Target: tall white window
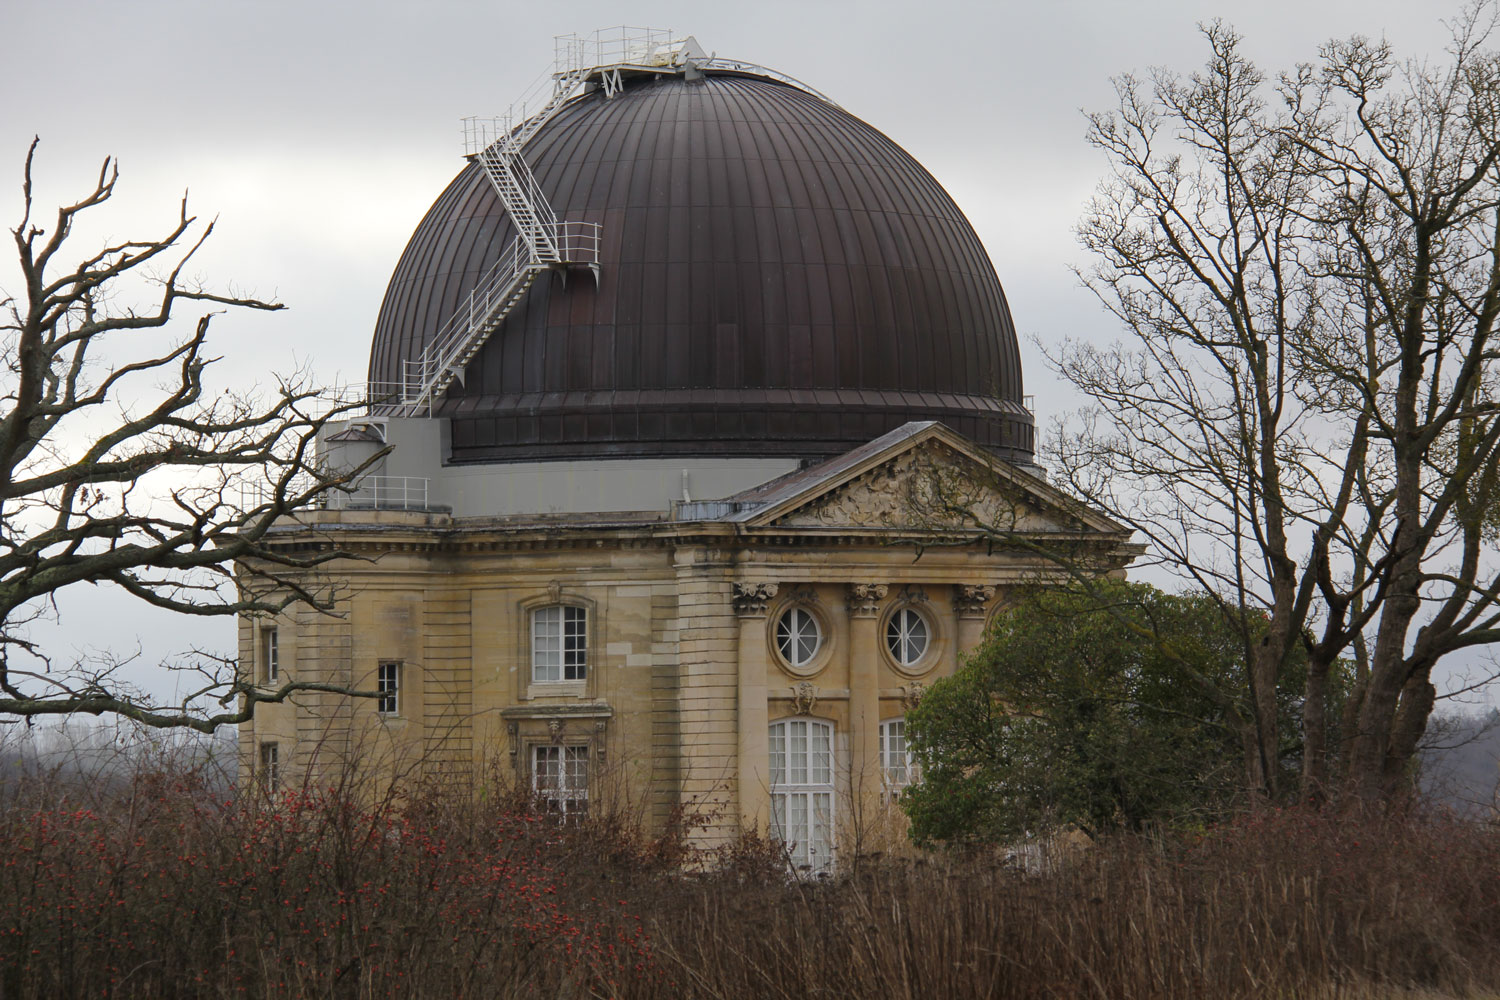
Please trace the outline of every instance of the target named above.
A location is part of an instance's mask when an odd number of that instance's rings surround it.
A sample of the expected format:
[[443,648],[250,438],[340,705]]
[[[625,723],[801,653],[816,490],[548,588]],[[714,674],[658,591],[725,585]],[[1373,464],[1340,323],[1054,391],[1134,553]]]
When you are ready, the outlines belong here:
[[906,739],[904,717],[883,722],[879,731],[879,751],[883,781],[886,789],[894,793],[912,783],[917,777],[915,764],[909,752]]
[[582,681],[586,679],[587,663],[587,611],[580,606],[554,605],[535,610],[532,614],[532,680],[538,682]]
[[399,714],[400,702],[400,685],[401,663],[397,661],[385,661],[378,664],[376,709],[379,714],[394,715]]
[[578,818],[587,813],[588,763],[588,747],[582,746],[537,745],[533,747],[532,756],[533,791],[547,812],[565,817]]
[[811,662],[817,654],[821,644],[821,632],[816,618],[807,610],[799,607],[793,607],[784,612],[777,621],[776,630],[777,649],[792,667],[802,667]]
[[279,743],[272,741],[263,741],[259,748],[259,766],[257,777],[262,787],[269,791],[274,791],[278,786],[280,781],[279,758]]
[[274,627],[262,628],[262,653],[261,658],[262,676],[265,683],[276,683],[279,678],[279,652],[278,629]]
[[833,858],[833,726],[813,720],[793,719],[772,724],[769,729],[769,756],[771,787],[771,834],[784,845],[794,866],[800,870],[825,871],[831,869]]
[[911,666],[917,663],[927,651],[929,638],[929,626],[921,614],[912,608],[902,608],[892,614],[887,623],[886,634],[887,648],[897,663],[903,666]]

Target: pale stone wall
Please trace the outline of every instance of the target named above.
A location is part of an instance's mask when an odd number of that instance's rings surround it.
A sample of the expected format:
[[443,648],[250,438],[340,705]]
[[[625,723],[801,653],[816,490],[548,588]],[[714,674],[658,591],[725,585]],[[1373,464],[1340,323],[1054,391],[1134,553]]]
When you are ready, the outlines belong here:
[[[381,772],[527,782],[530,746],[556,739],[592,747],[593,797],[601,808],[631,807],[658,829],[680,809],[701,819],[700,844],[720,846],[745,828],[768,829],[767,728],[777,720],[805,715],[834,724],[838,759],[838,818],[844,850],[867,846],[882,825],[899,830],[878,758],[880,724],[903,714],[925,685],[956,670],[960,652],[979,642],[987,613],[998,601],[996,586],[957,584],[994,568],[972,553],[942,552],[914,570],[909,550],[890,547],[795,550],[722,545],[709,540],[652,545],[642,532],[587,544],[559,536],[536,545],[440,554],[429,547],[395,545],[375,559],[331,564],[322,573],[341,582],[343,598],[333,615],[298,606],[278,617],[282,673],[373,690],[378,663],[398,660],[403,668],[399,715],[379,716],[372,702],[316,692],[298,696],[296,705],[268,705],[240,734],[247,775],[263,740],[280,742],[285,780],[295,782],[308,767],[324,775],[352,761]],[[558,600],[585,605],[590,615],[589,678],[580,685],[539,685],[530,682],[530,609]],[[916,671],[899,669],[886,652],[883,629],[894,608],[918,606],[933,627],[931,652]],[[813,611],[823,632],[823,650],[807,668],[794,669],[775,651],[775,621],[793,605]],[[257,664],[264,623],[245,621],[240,628],[241,661]],[[559,712],[560,734],[547,727]]]
[[[287,781],[321,780],[352,761],[379,775],[405,773],[426,781],[461,779],[527,786],[534,747],[556,743],[589,748],[589,808],[628,810],[658,830],[679,814],[695,821],[700,846],[724,846],[743,829],[768,830],[771,799],[768,728],[782,719],[810,718],[833,725],[837,851],[885,849],[899,842],[905,827],[883,778],[880,725],[903,715],[935,680],[953,674],[1012,585],[1044,581],[1057,570],[1020,549],[996,551],[984,543],[954,544],[925,520],[919,529],[902,528],[897,462],[876,469],[878,455],[800,509],[776,498],[761,523],[749,523],[728,503],[722,521],[673,522],[662,517],[456,518],[438,512],[332,511],[311,515],[312,525],[286,534],[287,545],[335,544],[355,557],[326,564],[308,577],[309,587],[337,580],[340,597],[332,615],[297,606],[277,617],[283,673],[369,690],[382,660],[402,663],[402,705],[398,716],[381,715],[370,701],[318,693],[301,694],[294,705],[269,705],[239,734],[248,777],[262,741],[277,740]],[[558,602],[587,609],[587,678],[583,681],[532,681],[532,613]],[[1028,483],[1027,531],[1065,530],[1097,547],[1101,573],[1129,559],[1128,532],[1069,520],[1049,529],[1042,484]],[[792,607],[807,609],[819,623],[823,645],[809,663],[794,666],[778,651],[774,635],[778,618]],[[899,664],[887,648],[886,625],[901,608],[917,609],[929,626],[928,650],[916,663]],[[266,622],[246,621],[240,627],[240,661],[258,665]],[[897,543],[909,530],[938,531],[940,544]]]
[[716,847],[731,840],[739,828],[737,804],[738,764],[737,708],[738,688],[737,665],[738,627],[733,608],[730,552],[704,546],[685,546],[676,551],[679,677],[680,799],[688,808],[702,816],[703,846]]

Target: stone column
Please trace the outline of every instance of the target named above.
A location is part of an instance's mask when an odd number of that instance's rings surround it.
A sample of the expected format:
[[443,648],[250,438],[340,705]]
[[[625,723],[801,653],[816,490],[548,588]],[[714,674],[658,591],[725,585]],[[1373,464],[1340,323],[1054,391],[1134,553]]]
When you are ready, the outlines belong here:
[[740,819],[745,830],[766,834],[769,827],[770,790],[768,732],[768,639],[766,633],[767,604],[779,590],[776,583],[736,583],[733,588],[735,610],[738,617],[738,790]]
[[975,585],[963,584],[955,588],[954,605],[958,621],[957,648],[960,653],[970,652],[979,645],[982,640],[986,621],[987,606],[997,588],[992,585]]
[[849,735],[851,795],[867,810],[878,804],[882,786],[882,776],[879,757],[880,696],[879,692],[880,662],[877,614],[888,590],[887,584],[852,583],[847,586],[847,606],[850,645],[849,658],[850,695],[849,712],[851,731]]

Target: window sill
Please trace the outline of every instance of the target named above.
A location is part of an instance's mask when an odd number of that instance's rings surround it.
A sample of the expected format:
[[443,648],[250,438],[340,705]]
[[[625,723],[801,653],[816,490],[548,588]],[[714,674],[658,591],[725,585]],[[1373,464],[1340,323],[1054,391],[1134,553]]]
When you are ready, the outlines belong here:
[[526,699],[531,700],[542,698],[583,698],[587,696],[587,681],[540,682],[534,681],[527,686]]

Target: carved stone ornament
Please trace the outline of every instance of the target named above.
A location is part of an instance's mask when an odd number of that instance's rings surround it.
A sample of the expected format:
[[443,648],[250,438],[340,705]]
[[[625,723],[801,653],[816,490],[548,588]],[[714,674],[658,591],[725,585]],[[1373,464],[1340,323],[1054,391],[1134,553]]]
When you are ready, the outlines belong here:
[[904,710],[909,711],[916,708],[920,703],[925,694],[925,685],[919,681],[915,681],[901,687],[902,694],[901,699]]
[[603,720],[597,720],[594,725],[595,737],[595,745],[594,752],[596,757],[601,761],[606,758],[607,748],[607,721]]
[[817,702],[817,687],[809,681],[803,681],[794,686],[793,693],[794,713],[803,716],[810,715]]
[[766,613],[768,603],[777,594],[779,587],[777,583],[763,582],[759,583],[737,583],[733,584],[735,610],[738,615],[747,617],[762,616]]
[[548,585],[547,590],[548,596],[550,601],[555,604],[560,601],[562,590],[561,581],[553,579]]
[[562,719],[553,718],[547,721],[547,728],[550,736],[553,743],[560,743],[562,739],[564,724]]
[[848,612],[851,617],[872,617],[877,614],[880,604],[885,598],[889,589],[888,585],[871,583],[849,583],[847,587],[848,596],[847,603]]
[[965,618],[983,617],[986,605],[994,595],[996,587],[992,585],[965,585],[959,585],[955,598],[955,604],[958,615]]
[[506,725],[508,740],[508,752],[513,761],[518,753],[519,741],[519,724],[512,722]]

